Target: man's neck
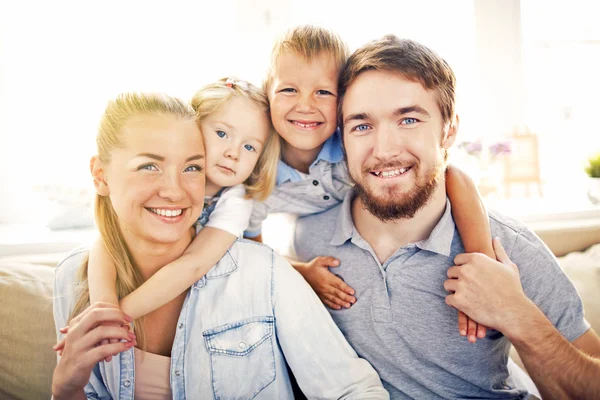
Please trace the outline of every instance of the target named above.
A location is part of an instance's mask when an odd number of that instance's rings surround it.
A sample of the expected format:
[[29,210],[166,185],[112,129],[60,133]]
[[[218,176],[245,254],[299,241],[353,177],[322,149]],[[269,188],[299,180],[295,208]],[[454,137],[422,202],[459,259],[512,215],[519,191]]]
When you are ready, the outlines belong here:
[[414,243],[428,238],[444,213],[446,205],[446,194],[444,182],[442,180],[432,195],[428,203],[418,210],[414,217],[409,219],[400,219],[393,221],[383,222],[365,209],[359,197],[354,198],[352,206],[352,219],[358,232],[372,248],[378,259],[382,264],[400,248],[410,243]]
[[310,150],[303,150],[292,147],[288,143],[284,142],[282,150],[282,159],[286,164],[300,172],[305,173],[309,173],[309,168],[312,163],[316,160],[323,146],[323,144],[314,149]]

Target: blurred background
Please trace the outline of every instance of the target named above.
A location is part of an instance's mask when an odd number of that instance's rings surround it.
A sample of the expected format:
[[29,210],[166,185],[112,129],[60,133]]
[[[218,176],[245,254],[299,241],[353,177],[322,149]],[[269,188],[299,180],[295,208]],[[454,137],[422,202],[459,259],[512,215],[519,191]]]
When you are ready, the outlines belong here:
[[[94,2],[56,0],[49,2],[25,0],[0,4],[0,245],[21,251],[31,245],[64,243],[65,249],[89,235],[93,220],[90,204],[93,188],[88,170],[89,157],[94,153],[97,123],[107,101],[123,91],[161,91],[187,100],[204,84],[229,74],[260,84],[267,66],[274,37],[290,26],[307,23],[322,25],[340,33],[352,50],[387,33],[414,39],[434,49],[452,65],[458,79],[459,138],[451,153],[451,161],[471,174],[488,206],[523,220],[539,232],[564,227],[578,229],[600,228],[600,184],[585,173],[589,159],[600,152],[600,128],[598,123],[600,83],[600,3],[596,1],[488,0],[368,1],[298,0],[144,1],[109,0]],[[272,230],[285,229],[284,218],[272,224]]]

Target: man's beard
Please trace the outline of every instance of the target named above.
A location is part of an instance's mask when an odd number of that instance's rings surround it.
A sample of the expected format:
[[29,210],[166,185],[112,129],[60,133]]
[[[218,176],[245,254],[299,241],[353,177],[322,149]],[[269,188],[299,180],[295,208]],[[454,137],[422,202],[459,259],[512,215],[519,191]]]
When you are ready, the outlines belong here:
[[[354,188],[355,192],[360,199],[364,208],[383,222],[391,221],[401,219],[409,219],[413,218],[417,211],[427,204],[431,198],[445,170],[445,162],[438,162],[434,167],[427,170],[422,180],[419,179],[419,169],[420,165],[413,165],[412,170],[416,178],[415,186],[407,193],[397,194],[393,187],[388,189],[384,195],[380,197],[375,195],[359,182],[350,174],[352,179],[355,183]],[[369,173],[372,169],[362,171],[363,175]]]

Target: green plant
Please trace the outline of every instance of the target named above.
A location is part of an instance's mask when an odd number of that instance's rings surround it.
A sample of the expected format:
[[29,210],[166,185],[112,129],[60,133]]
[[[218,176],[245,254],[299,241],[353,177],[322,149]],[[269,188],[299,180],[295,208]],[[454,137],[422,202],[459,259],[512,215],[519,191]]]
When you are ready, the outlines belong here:
[[597,155],[593,157],[592,157],[588,160],[588,164],[585,168],[586,173],[591,177],[596,178],[600,178],[600,154]]

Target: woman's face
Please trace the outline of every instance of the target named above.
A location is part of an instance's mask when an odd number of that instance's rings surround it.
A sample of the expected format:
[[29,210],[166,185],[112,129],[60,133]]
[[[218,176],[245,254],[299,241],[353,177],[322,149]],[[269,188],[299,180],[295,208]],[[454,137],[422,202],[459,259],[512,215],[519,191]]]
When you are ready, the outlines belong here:
[[189,240],[189,229],[200,215],[203,207],[205,185],[204,164],[204,148],[201,134],[195,120],[184,120],[168,115],[144,115],[131,118],[123,128],[123,146],[112,151],[109,164],[103,167],[105,187],[119,220],[121,228],[127,240],[141,240],[155,244],[173,244],[181,240]]

